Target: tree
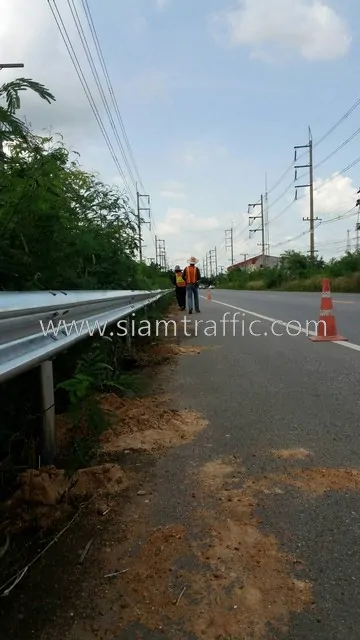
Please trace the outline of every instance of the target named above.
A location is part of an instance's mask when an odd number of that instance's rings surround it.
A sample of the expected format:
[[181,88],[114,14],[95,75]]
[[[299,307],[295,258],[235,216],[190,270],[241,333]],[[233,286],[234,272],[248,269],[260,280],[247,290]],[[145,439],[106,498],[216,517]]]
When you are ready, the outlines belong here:
[[325,264],[322,258],[313,257],[293,250],[290,250],[281,255],[279,270],[289,278],[305,278],[310,276],[315,273],[321,272]]
[[138,264],[135,259],[137,250],[137,235],[136,218],[127,198],[118,188],[104,183],[96,174],[85,171],[61,142],[49,137],[34,137],[27,140],[18,140],[12,144],[12,151],[0,172],[0,290],[64,289],[145,289],[169,285],[167,277],[156,268]]
[[17,139],[28,140],[33,136],[27,124],[15,116],[21,105],[20,96],[21,91],[31,90],[42,99],[50,104],[55,98],[45,86],[31,79],[23,78],[19,78],[8,83],[0,84],[0,155],[2,159],[4,158],[3,143],[13,141]]

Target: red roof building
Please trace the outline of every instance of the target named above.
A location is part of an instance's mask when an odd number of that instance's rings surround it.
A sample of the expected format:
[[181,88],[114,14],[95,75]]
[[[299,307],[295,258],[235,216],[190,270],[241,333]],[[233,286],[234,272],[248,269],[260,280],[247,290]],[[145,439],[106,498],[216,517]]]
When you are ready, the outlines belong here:
[[278,257],[270,256],[265,256],[261,254],[260,255],[253,257],[238,263],[232,265],[227,268],[228,271],[239,269],[251,271],[262,268],[267,267],[272,268],[278,265],[279,259]]

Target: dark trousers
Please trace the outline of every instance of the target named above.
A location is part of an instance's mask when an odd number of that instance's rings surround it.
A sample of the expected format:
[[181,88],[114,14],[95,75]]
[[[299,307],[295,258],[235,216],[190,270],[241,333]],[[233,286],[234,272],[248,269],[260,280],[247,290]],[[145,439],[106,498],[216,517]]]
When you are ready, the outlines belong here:
[[177,301],[179,308],[184,309],[186,308],[186,288],[184,287],[176,287],[175,292]]

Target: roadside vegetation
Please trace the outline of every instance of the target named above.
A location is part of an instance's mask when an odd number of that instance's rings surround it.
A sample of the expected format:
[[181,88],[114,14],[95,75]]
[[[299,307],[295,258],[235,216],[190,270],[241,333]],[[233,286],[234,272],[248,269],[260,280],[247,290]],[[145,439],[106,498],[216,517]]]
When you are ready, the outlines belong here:
[[334,258],[326,262],[321,258],[311,259],[308,255],[293,251],[287,251],[281,256],[279,266],[275,268],[258,270],[253,272],[237,269],[221,276],[217,280],[218,286],[229,289],[303,291],[316,292],[321,291],[322,279],[328,277],[331,281],[331,289],[336,292],[360,292],[360,252],[347,253],[339,259]]
[[[5,291],[100,289],[169,289],[169,276],[154,265],[141,264],[136,260],[138,250],[135,216],[128,199],[117,187],[103,183],[99,175],[85,170],[78,154],[68,150],[61,137],[35,135],[30,126],[18,118],[21,92],[32,91],[51,105],[56,99],[45,87],[31,80],[21,79],[0,86],[0,290]],[[72,470],[85,465],[93,454],[99,434],[106,428],[107,420],[97,398],[99,392],[111,391],[120,394],[138,393],[140,383],[133,371],[138,359],[139,346],[135,338],[130,346],[124,338],[90,338],[53,361],[56,386],[56,409],[59,414],[69,410],[73,418],[74,430],[71,453],[65,459]],[[39,372],[35,370],[0,385],[0,496],[6,496],[20,470],[38,466],[39,433],[41,425]],[[149,310],[139,315],[138,320],[146,316],[151,322],[162,317],[171,302],[171,297],[166,296]]]

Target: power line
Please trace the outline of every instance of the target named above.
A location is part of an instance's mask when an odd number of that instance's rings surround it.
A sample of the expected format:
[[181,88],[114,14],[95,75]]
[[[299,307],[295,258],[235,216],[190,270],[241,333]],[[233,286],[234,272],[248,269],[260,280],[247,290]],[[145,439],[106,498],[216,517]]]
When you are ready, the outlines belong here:
[[[118,132],[102,85],[94,60],[93,56],[88,43],[87,38],[82,25],[80,17],[75,4],[74,0],[66,0],[72,16],[84,50],[97,87],[99,91],[100,97],[104,106],[109,119],[110,125],[117,141],[119,149],[129,173],[130,178],[136,189],[136,182],[129,164]],[[123,178],[126,186],[130,192],[130,189],[124,173],[122,173]]]
[[359,97],[356,101],[350,108],[332,127],[314,144],[314,148],[318,146],[320,144],[336,130],[349,116],[360,104],[360,99]]
[[[344,214],[329,219],[325,221],[320,221],[314,228],[318,228],[319,226],[323,226],[327,224],[331,224],[340,220],[345,219],[354,215],[354,210],[356,209],[356,205]],[[272,246],[276,247],[288,244],[302,237],[309,232],[305,231],[285,241],[279,242]]]
[[[317,147],[335,131],[351,114],[360,104],[360,97],[341,118],[324,134],[317,141],[313,143],[313,149]],[[332,152],[316,165],[313,167],[316,169],[327,161],[356,137],[360,132],[360,128],[352,134],[347,140],[342,143]],[[282,181],[294,166],[294,162],[292,162],[279,179],[268,192],[269,195]],[[292,188],[294,181],[292,181],[280,195],[269,205],[268,209],[272,208],[276,203],[280,201],[285,194]],[[297,158],[298,162],[305,154],[303,154]],[[299,179],[303,178],[307,174],[303,174]]]
[[[47,0],[49,6],[59,31],[79,79],[99,127],[110,153],[119,172],[125,183],[127,182],[123,171],[108,135],[93,96],[83,72],[65,25],[58,8],[55,0],[53,0],[53,7],[51,4],[50,0]],[[133,201],[136,206],[136,202],[131,190],[128,189],[128,195]]]
[[138,180],[142,190],[146,191],[138,169],[133,153],[126,131],[120,111],[106,63],[96,29],[89,5],[87,0],[82,0],[82,4],[87,21],[93,38],[100,62],[107,84],[109,92],[121,130],[123,134],[126,146]]
[[[96,28],[89,4],[87,0],[82,0],[82,5],[95,46],[97,52],[101,67],[103,71],[109,93],[115,112],[125,143],[137,180],[135,180],[124,149],[122,145],[123,156],[130,175],[133,182],[138,182],[143,192],[146,192],[146,190],[135,159],[131,145],[129,141],[118,103],[105,60]],[[150,209],[149,214],[152,225],[150,229],[155,244],[155,238],[156,228],[154,218]]]

